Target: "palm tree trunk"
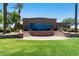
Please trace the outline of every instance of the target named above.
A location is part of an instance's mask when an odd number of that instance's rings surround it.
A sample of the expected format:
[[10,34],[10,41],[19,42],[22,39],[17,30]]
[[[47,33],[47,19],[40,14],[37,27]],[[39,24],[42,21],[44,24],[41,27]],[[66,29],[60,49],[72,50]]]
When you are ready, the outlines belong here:
[[77,12],[78,7],[76,6],[78,6],[76,2],[75,5],[75,32],[79,31],[77,29],[77,16],[78,10]]
[[7,33],[6,32],[7,24],[7,3],[3,3],[3,8],[4,20],[4,29],[3,34]]
[[[21,11],[20,8],[18,12],[19,14],[19,17],[20,15]],[[20,21],[20,17],[19,18],[19,22]]]

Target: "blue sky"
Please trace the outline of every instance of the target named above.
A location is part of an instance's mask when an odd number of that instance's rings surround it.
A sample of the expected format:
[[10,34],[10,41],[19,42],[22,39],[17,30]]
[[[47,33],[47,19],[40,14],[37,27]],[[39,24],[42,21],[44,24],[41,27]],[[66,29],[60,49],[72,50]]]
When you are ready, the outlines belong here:
[[[57,18],[57,21],[60,22],[65,18],[71,17],[74,18],[74,3],[26,3],[25,2],[24,7],[21,13],[22,18],[29,18],[34,17],[32,18],[36,17],[40,17],[53,18]],[[10,3],[8,6],[8,11],[12,12],[14,9],[11,7],[14,7],[15,4]],[[2,8],[2,4],[0,4],[0,8]],[[79,8],[78,7],[78,9],[79,9]],[[78,14],[79,14],[79,13],[78,12]]]

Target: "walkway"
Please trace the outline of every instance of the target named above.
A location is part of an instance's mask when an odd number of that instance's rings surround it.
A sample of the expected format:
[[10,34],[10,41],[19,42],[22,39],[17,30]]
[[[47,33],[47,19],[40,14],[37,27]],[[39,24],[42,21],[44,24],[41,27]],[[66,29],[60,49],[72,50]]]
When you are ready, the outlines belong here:
[[31,36],[28,31],[22,33],[24,34],[23,37],[24,35],[23,39],[26,40],[64,40],[69,38],[65,37],[64,33],[63,33],[60,31],[54,31],[54,35],[52,36],[41,36],[43,37],[35,36]]
[[20,40],[62,40],[69,39],[69,38],[61,36],[50,36],[46,37],[48,36],[44,37],[45,36],[41,37],[33,36],[28,36],[30,37],[25,37],[22,39]]
[[54,36],[65,36],[63,32],[59,31],[54,31]]
[[[65,36],[63,32],[59,31],[54,31],[54,35],[52,36]],[[24,31],[23,33],[23,37],[31,36],[29,32],[30,31]]]

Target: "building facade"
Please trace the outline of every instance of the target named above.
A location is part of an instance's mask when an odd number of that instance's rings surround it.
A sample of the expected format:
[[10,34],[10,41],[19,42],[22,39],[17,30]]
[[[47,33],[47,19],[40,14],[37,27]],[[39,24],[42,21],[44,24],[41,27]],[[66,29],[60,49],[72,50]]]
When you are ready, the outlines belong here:
[[23,30],[29,31],[28,30],[28,25],[32,23],[43,23],[41,24],[51,23],[53,25],[52,28],[54,30],[58,28],[58,25],[56,20],[58,20],[56,18],[50,19],[52,18],[23,18]]

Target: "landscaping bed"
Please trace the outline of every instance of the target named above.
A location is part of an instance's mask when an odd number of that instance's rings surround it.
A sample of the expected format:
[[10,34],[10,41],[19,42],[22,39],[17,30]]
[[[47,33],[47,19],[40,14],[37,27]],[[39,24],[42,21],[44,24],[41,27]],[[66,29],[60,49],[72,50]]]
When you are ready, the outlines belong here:
[[71,37],[79,37],[79,32],[71,32],[61,31],[66,35],[64,36]]
[[18,32],[11,32],[9,33],[5,33],[7,34],[0,33],[0,38],[22,38],[23,36],[23,34]]

